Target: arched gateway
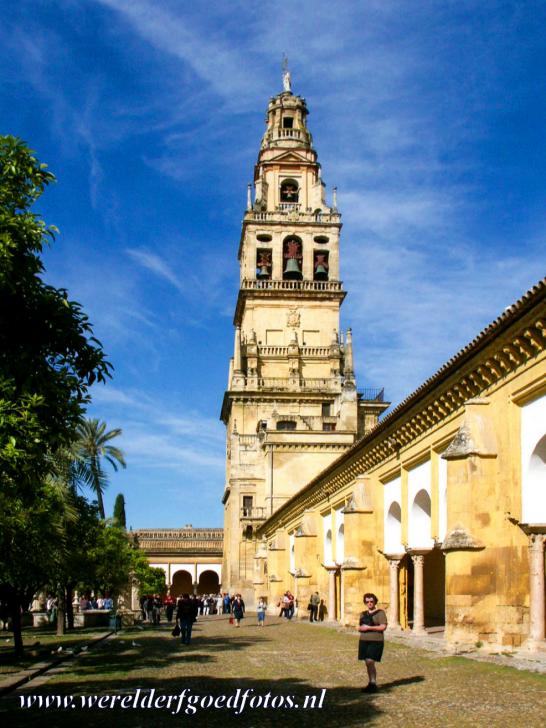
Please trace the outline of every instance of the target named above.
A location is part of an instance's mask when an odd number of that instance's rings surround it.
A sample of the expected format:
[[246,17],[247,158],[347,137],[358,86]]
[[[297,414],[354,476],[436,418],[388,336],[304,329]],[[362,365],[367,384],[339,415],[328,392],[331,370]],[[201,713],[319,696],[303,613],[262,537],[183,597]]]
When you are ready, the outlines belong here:
[[[144,551],[151,566],[161,568],[165,571],[167,588],[172,596],[177,597],[183,593],[209,594],[220,592],[222,580],[223,529],[213,528],[194,528],[190,526],[180,529],[140,529],[133,533],[140,549]],[[134,595],[132,609],[139,609]]]

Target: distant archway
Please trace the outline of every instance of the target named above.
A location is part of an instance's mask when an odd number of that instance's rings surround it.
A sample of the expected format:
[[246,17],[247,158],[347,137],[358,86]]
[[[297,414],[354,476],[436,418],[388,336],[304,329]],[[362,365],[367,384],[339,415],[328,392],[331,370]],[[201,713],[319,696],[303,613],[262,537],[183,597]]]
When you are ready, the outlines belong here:
[[205,570],[200,574],[198,585],[198,594],[218,594],[220,587],[218,576],[216,572],[209,570]]
[[187,570],[178,570],[173,576],[172,581],[171,594],[176,598],[185,593],[189,594],[193,593],[193,587],[192,576]]

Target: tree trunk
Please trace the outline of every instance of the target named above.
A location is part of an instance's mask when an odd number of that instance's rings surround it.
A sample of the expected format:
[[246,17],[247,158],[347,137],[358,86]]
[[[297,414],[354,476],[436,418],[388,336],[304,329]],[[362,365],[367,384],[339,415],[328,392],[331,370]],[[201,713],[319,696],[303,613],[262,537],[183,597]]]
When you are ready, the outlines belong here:
[[57,625],[56,634],[60,636],[64,635],[66,631],[65,626],[65,610],[66,612],[65,604],[66,600],[65,591],[64,587],[58,589],[57,594],[58,607],[57,608]]
[[66,588],[66,604],[67,626],[68,630],[74,630],[74,622],[73,599],[73,584],[69,583]]
[[24,652],[21,625],[21,601],[16,594],[11,594],[8,603],[9,611],[11,618],[14,643],[14,651],[16,656],[22,656]]

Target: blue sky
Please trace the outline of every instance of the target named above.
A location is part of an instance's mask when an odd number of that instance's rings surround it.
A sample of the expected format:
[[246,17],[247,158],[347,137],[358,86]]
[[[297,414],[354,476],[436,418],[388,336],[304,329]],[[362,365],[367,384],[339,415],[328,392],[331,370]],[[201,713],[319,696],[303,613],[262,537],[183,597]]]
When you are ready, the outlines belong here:
[[233,339],[232,318],[238,285],[237,250],[242,215],[263,128],[267,99],[281,90],[280,62],[283,51],[289,56],[294,91],[306,97],[311,112],[309,122],[328,187],[336,184],[342,218],[342,277],[349,294],[343,306],[343,326],[353,326],[358,386],[385,386],[388,399],[399,402],[545,274],[546,84],[546,5],[542,2],[396,1],[257,3],[152,0],[22,1],[4,6],[0,30],[1,130],[24,138],[58,177],[38,206],[47,222],[58,226],[61,234],[46,256],[47,281],[63,286],[84,305],[116,369],[112,383],[96,389],[91,414],[124,431],[119,443],[126,453],[129,469],[112,477],[105,504],[110,511],[117,491],[126,495],[128,520],[132,527],[221,525],[225,443],[219,415]]

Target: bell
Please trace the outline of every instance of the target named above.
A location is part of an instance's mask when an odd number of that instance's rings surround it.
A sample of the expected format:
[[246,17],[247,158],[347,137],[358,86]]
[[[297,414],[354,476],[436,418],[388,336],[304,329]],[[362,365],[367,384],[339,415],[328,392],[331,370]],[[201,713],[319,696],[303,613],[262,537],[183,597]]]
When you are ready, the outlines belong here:
[[286,267],[284,271],[284,275],[285,279],[299,279],[301,276],[301,272],[299,264],[297,259],[293,258],[288,258],[286,263]]
[[258,268],[257,274],[257,278],[260,279],[265,279],[269,278],[269,273],[267,267],[268,266],[263,265]]
[[315,269],[315,279],[318,280],[327,280],[328,278],[328,274],[327,270],[322,263],[318,263]]

